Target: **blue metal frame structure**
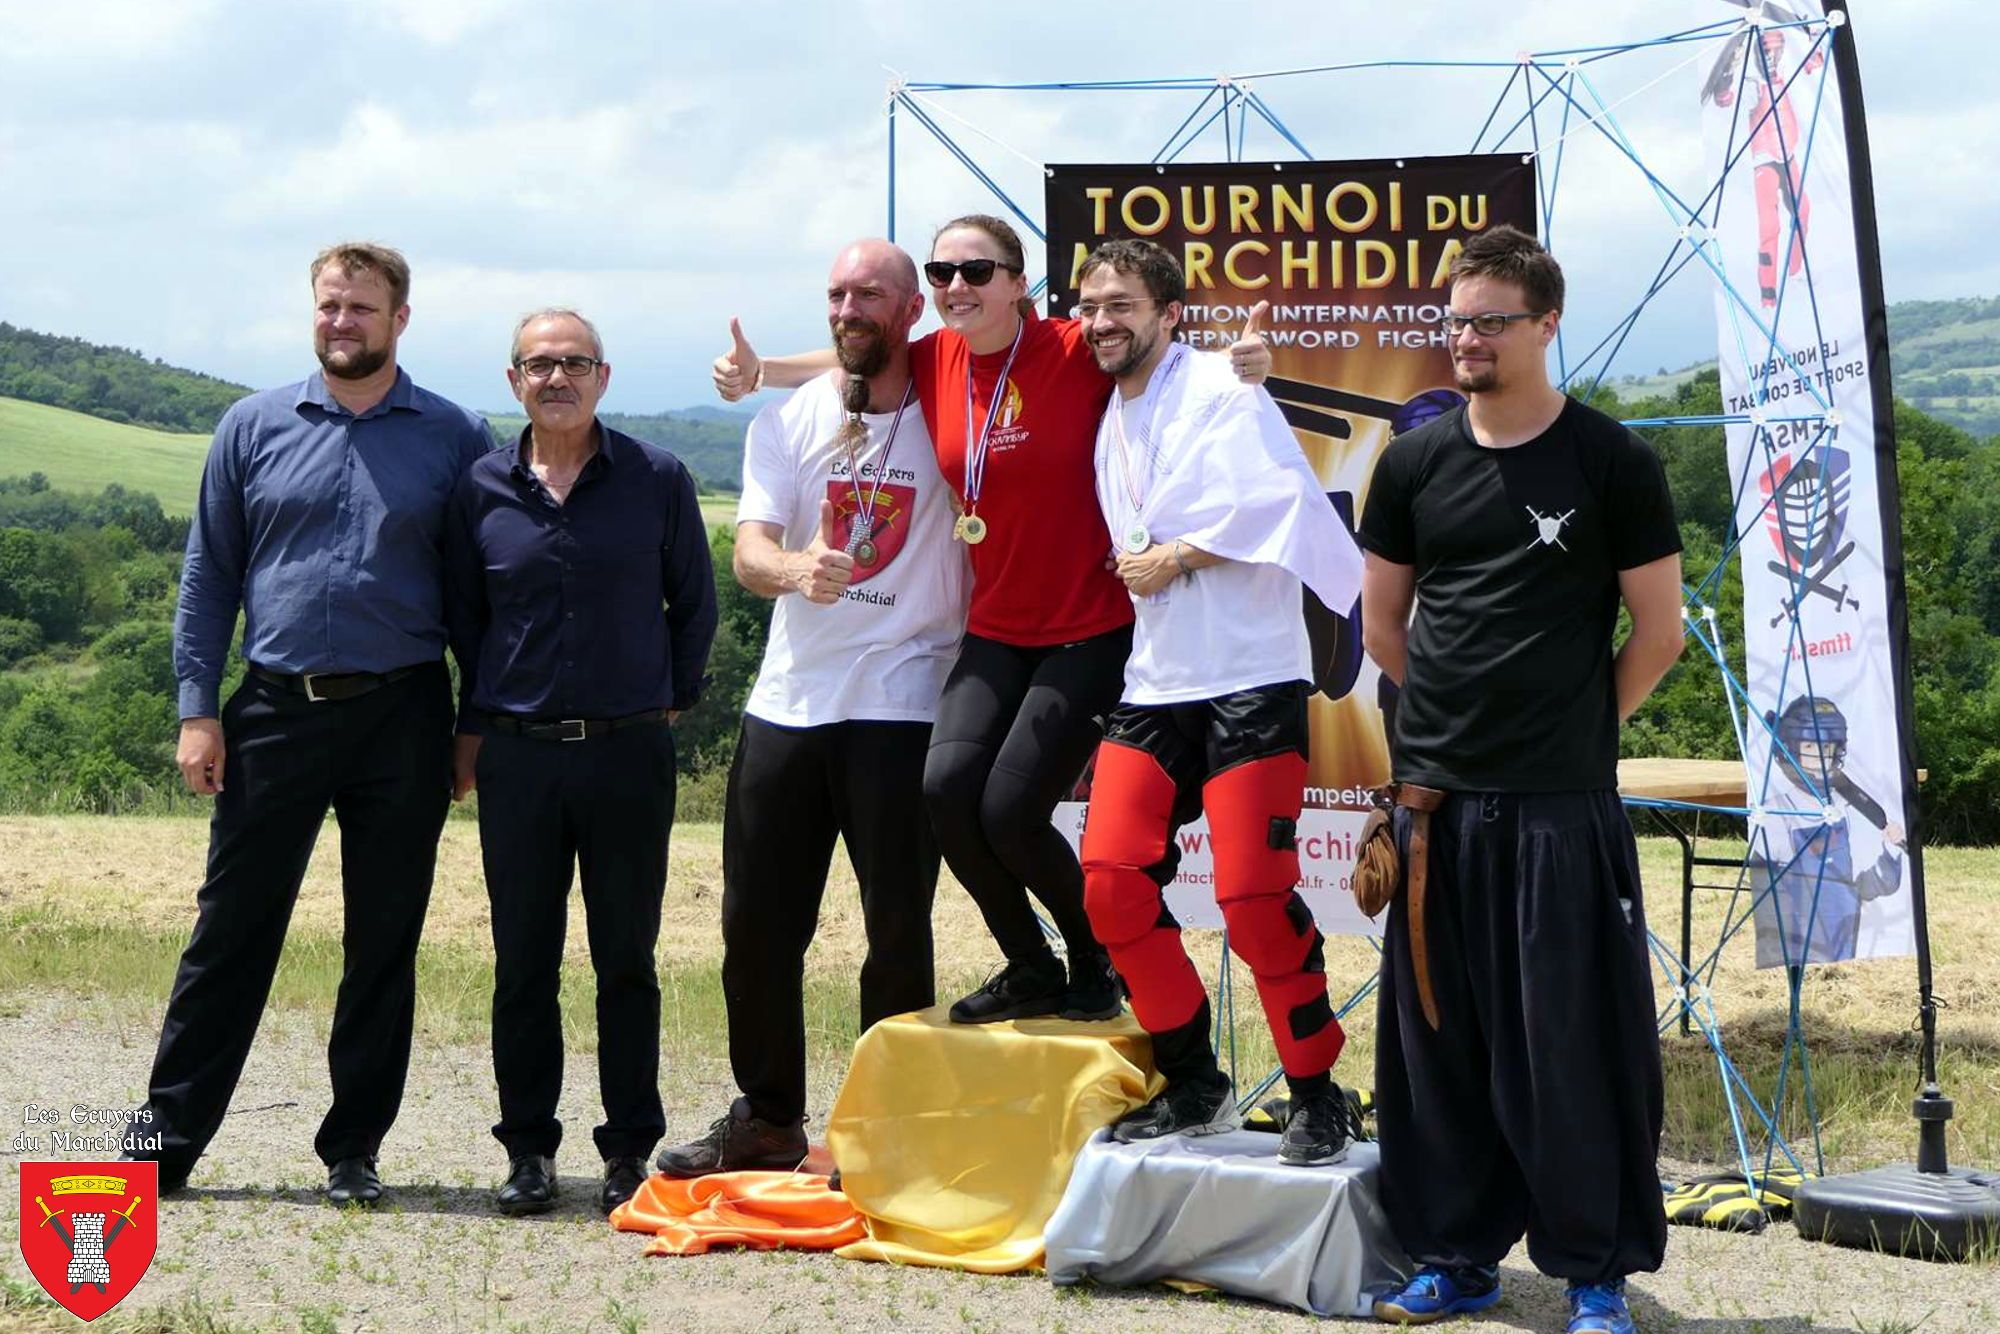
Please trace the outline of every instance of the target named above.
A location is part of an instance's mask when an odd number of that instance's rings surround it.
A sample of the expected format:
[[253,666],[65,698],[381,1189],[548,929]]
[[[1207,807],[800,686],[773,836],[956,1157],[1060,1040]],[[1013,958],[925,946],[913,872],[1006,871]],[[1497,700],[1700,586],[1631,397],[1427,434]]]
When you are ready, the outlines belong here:
[[[1723,172],[1698,199],[1687,199],[1653,171],[1619,121],[1617,107],[1668,76],[1659,76],[1619,101],[1606,100],[1600,77],[1636,52],[1683,48],[1692,54],[1668,73],[1714,57],[1718,46],[1748,31],[1737,90],[1771,76],[1753,56],[1759,29],[1800,29],[1823,54],[1846,14],[1777,23],[1754,12],[1742,19],[1727,19],[1635,42],[1525,52],[1513,59],[1361,61],[1232,75],[996,84],[897,80],[888,91],[888,235],[896,237],[898,121],[906,118],[936,141],[1017,221],[1043,241],[1047,235],[1034,211],[1014,199],[941,125],[937,98],[973,91],[1060,95],[1087,93],[1186,93],[1193,103],[1150,160],[1164,164],[1218,138],[1226,161],[1242,161],[1252,125],[1304,161],[1314,154],[1259,93],[1259,85],[1385,70],[1457,71],[1502,82],[1467,152],[1521,151],[1537,168],[1544,241],[1557,244],[1565,160],[1572,140],[1587,133],[1610,147],[1665,210],[1675,237],[1636,305],[1577,360],[1560,334],[1555,345],[1560,385],[1587,398],[1603,382],[1649,303],[1692,266],[1706,267],[1728,298],[1734,355],[1753,366],[1778,352],[1777,317],[1788,299],[1807,300],[1820,327],[1808,253],[1799,280],[1781,279],[1779,307],[1769,315],[1729,283],[1714,233],[1729,175],[1748,170],[1753,126],[1741,124],[1748,99],[1739,95]],[[1729,543],[1716,566],[1683,585],[1685,632],[1715,669],[1741,752],[1747,756],[1753,727],[1768,733],[1768,761],[1747,785],[1755,796],[1740,808],[1641,798],[1626,804],[1655,812],[1732,817],[1750,821],[1750,852],[1738,872],[1716,945],[1700,958],[1683,958],[1655,933],[1649,944],[1674,997],[1658,1017],[1662,1033],[1677,1021],[1696,1030],[1711,1051],[1728,1102],[1739,1162],[1746,1178],[1759,1178],[1775,1166],[1821,1169],[1817,1104],[1801,1012],[1802,966],[1788,966],[1788,1019],[1774,1088],[1763,1098],[1727,1053],[1712,987],[1723,950],[1746,926],[1795,858],[1775,854],[1757,816],[1822,814],[1769,801],[1774,770],[1783,763],[1823,807],[1832,801],[1825,773],[1809,773],[1782,743],[1764,717],[1793,693],[1812,694],[1811,670],[1796,609],[1804,580],[1796,574],[1790,632],[1802,681],[1794,687],[1789,665],[1775,701],[1752,700],[1723,638],[1715,605],[1725,574],[1753,520]],[[1815,455],[1829,448],[1838,418],[1820,386],[1807,378],[1811,400],[1805,406],[1718,415],[1629,419],[1632,428],[1749,425],[1757,442],[1750,461],[1768,468],[1779,452],[1771,427],[1805,423]],[[1803,169],[1811,160],[1833,61],[1827,58],[1809,87],[1798,72],[1771,93],[1810,93],[1793,101],[1807,130],[1793,155]],[[1235,1068],[1234,1013],[1229,954],[1224,947],[1216,1035]],[[1813,1140],[1805,1158],[1788,1142],[1779,1124],[1796,1080]],[[1752,884],[1748,864],[1758,858],[1779,869],[1762,887]],[[1777,272],[1789,275],[1791,250],[1804,244],[1795,218]],[[1343,1017],[1374,989],[1372,976],[1338,1008]],[[1748,468],[1732,480],[1737,499],[1758,470]],[[1276,1071],[1249,1092],[1251,1102],[1276,1083]]]

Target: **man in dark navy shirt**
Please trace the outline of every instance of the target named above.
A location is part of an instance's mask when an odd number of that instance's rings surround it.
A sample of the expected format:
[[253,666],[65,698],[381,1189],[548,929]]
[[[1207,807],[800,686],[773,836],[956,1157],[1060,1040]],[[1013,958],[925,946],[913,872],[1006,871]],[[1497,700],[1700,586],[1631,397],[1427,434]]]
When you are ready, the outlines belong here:
[[541,310],[517,327],[508,380],[530,419],[516,444],[481,459],[457,485],[447,522],[450,633],[464,682],[454,792],[479,789],[482,850],[495,939],[494,1058],[501,1116],[493,1131],[511,1160],[497,1203],[506,1214],[539,1213],[552,1205],[563,1055],[558,994],[572,863],[579,868],[597,996],[600,1089],[606,1118],[593,1135],[606,1169],[600,1202],[607,1212],[636,1191],[665,1122],[657,1084],[660,996],[654,963],[676,791],[672,719],[696,701],[716,625],[717,605],[706,535],[690,474],[672,454],[601,425],[594,412],[611,374],[596,329],[573,310]]
[[[207,868],[192,936],[180,961],[131,1154],[159,1160],[161,1191],[178,1190],[222,1120],[259,1022],[304,872],[330,806],[339,820],[345,913],[344,965],[328,1048],[334,1099],[315,1140],[334,1202],[372,1203],[381,1194],[374,1156],[398,1109],[408,1064],[414,1005],[414,961],[450,786],[452,714],[444,652],[442,540],[446,502],[459,475],[492,441],[482,419],[414,385],[396,365],[396,343],[408,320],[409,267],[395,250],[349,243],[324,250],[311,265],[318,375],[237,401],[221,419],[208,456],[183,568],[173,647],[182,721],[177,760],[190,791],[216,797]],[[225,660],[240,608],[247,676],[225,706],[218,707]]]

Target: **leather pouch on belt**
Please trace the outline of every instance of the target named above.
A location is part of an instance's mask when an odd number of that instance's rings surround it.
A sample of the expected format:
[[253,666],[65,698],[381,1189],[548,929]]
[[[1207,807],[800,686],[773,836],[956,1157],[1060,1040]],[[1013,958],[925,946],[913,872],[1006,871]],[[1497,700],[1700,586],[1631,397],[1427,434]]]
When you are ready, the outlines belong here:
[[[1440,806],[1448,794],[1443,791],[1408,783],[1393,783],[1375,791],[1375,806],[1363,829],[1350,882],[1357,906],[1371,918],[1377,916],[1406,890],[1410,898],[1407,911],[1412,968],[1426,1020],[1435,1031],[1441,1026],[1428,966],[1425,902],[1430,814]],[[1404,872],[1394,834],[1391,808],[1401,805],[1412,812],[1408,875]]]

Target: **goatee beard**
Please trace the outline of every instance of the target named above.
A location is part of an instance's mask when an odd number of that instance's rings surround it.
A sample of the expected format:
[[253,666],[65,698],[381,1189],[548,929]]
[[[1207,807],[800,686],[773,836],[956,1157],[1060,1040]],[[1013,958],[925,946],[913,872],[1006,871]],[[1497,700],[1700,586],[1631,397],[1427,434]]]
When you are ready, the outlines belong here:
[[863,374],[849,368],[843,391],[843,405],[846,411],[857,416],[867,411],[870,400],[870,387]]
[[1454,385],[1460,392],[1468,395],[1489,392],[1497,388],[1497,376],[1491,368],[1486,368],[1476,372],[1454,371]]

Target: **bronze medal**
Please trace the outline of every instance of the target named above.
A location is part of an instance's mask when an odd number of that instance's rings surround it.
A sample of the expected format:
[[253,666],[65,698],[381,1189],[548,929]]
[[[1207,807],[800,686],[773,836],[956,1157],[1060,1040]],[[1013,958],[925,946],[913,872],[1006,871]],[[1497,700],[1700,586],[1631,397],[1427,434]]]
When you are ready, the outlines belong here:
[[872,567],[877,561],[879,554],[876,544],[871,540],[864,538],[857,543],[854,549],[854,556],[858,564],[865,567]]

